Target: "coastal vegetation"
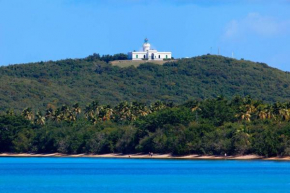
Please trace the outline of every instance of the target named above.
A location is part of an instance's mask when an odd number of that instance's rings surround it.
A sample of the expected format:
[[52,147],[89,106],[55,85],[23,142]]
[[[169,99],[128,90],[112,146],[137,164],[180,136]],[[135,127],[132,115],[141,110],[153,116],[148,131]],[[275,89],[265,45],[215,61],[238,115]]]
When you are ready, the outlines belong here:
[[208,55],[191,58],[174,60],[160,65],[149,63],[142,64],[137,67],[132,66],[122,68],[109,62],[116,60],[126,60],[126,54],[104,55],[94,54],[82,59],[69,59],[8,66],[0,68],[0,152],[63,153],[70,154],[85,153],[89,154],[120,153],[126,154],[143,152],[168,153],[175,155],[197,154],[202,155],[236,155],[255,154],[263,156],[290,156],[290,80],[289,73],[272,68],[262,63],[256,63],[244,60],[237,60],[220,56]]
[[156,101],[148,105],[140,102],[121,102],[116,105],[104,105],[95,100],[83,107],[77,103],[71,106],[63,105],[56,108],[50,107],[44,110],[38,110],[26,107],[22,112],[18,113],[10,109],[0,115],[0,152],[62,153],[71,154],[84,153],[91,154],[116,153],[137,153],[141,152],[168,153],[175,155],[197,154],[204,155],[234,155],[255,154],[268,157],[273,156],[290,156],[290,102],[282,102],[268,103],[254,99],[248,96],[244,97],[238,96],[228,99],[222,96],[214,98],[201,100],[191,100],[181,104],[176,104],[169,102]]
[[83,107],[97,98],[101,104],[107,104],[116,105],[123,101],[133,102],[138,101],[147,105],[155,101],[172,102],[176,104],[182,104],[189,100],[196,99],[203,100],[209,98],[214,98],[222,94],[227,100],[237,95],[244,96],[251,95],[254,99],[258,99],[272,103],[278,101],[284,102],[290,100],[290,78],[288,73],[270,67],[265,64],[212,55],[207,55],[184,59],[180,59],[160,65],[150,63],[142,64],[137,67],[130,67],[122,68],[115,65],[111,65],[109,61],[126,59],[126,54],[107,55],[101,56],[97,53],[82,59],[70,59],[13,65],[0,67],[0,112],[3,112],[12,107],[18,114],[25,108],[30,107],[34,109],[44,110],[48,108],[55,108],[64,104],[70,106],[77,102]]

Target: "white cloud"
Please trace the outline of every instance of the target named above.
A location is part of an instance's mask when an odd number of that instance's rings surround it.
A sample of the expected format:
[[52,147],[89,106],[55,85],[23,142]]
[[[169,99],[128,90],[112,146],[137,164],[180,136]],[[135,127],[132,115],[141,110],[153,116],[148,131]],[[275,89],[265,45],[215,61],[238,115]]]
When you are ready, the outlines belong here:
[[249,13],[245,18],[238,20],[234,20],[230,21],[226,27],[224,35],[224,38],[229,39],[243,38],[247,36],[248,35],[256,35],[266,37],[270,37],[288,33],[290,28],[290,20],[286,21],[278,21],[274,18],[266,16],[263,16],[258,13]]
[[237,35],[238,33],[238,28],[239,26],[238,21],[234,20],[232,20],[227,26],[226,28],[225,37],[233,37]]

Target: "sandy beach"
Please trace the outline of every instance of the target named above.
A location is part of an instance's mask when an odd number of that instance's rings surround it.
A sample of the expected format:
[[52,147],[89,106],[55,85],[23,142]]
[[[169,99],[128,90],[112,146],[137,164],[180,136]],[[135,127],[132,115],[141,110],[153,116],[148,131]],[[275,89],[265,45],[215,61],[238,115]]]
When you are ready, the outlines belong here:
[[225,159],[232,160],[279,160],[290,161],[290,157],[289,156],[285,157],[272,157],[266,158],[262,156],[254,155],[231,156],[222,156],[202,155],[202,156],[194,154],[192,155],[178,156],[174,156],[170,154],[153,154],[153,156],[149,156],[148,154],[116,154],[112,153],[108,154],[63,154],[59,153],[45,154],[23,153],[2,153],[1,152],[0,157],[78,157],[99,158],[127,158],[154,159],[189,159],[196,160],[194,159],[215,160],[221,160]]

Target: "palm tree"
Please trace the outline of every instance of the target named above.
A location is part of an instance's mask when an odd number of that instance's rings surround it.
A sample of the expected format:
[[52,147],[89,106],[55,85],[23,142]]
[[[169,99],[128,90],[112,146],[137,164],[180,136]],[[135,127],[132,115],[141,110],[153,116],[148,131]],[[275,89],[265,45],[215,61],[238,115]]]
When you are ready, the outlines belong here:
[[256,115],[258,119],[264,120],[268,117],[267,116],[266,106],[261,104],[261,106],[260,104],[257,108],[257,114]]
[[195,112],[195,120],[198,124],[198,112],[202,110],[200,109],[199,105],[201,105],[197,102],[194,107],[191,108],[191,112]]
[[251,120],[251,109],[250,111],[249,106],[241,106],[239,109],[239,113],[234,116],[237,117],[239,120],[244,121],[250,122]]
[[35,124],[41,125],[45,125],[45,119],[46,121],[45,117],[45,115],[44,117],[40,111],[39,110],[36,114],[35,119]]
[[198,105],[192,108],[191,109],[192,112],[195,112],[201,110]]
[[93,116],[93,111],[91,105],[89,105],[85,107],[85,116],[88,120],[88,118]]
[[45,113],[46,120],[47,119],[51,119],[54,115],[55,113],[53,109],[52,108],[48,108]]
[[69,111],[66,116],[66,120],[69,121],[76,121],[76,115],[71,111]]
[[259,119],[264,120],[267,118],[267,114],[264,110],[260,110],[262,111],[259,111],[258,116]]
[[269,119],[275,119],[275,117],[273,113],[273,109],[271,105],[267,105],[265,109],[266,114],[266,118]]
[[275,116],[276,114],[276,117],[280,117],[280,120],[287,121],[289,120],[290,116],[289,109],[287,108],[287,104],[285,103],[276,102],[272,107],[273,109],[272,111]]
[[105,116],[106,120],[110,120],[113,116],[113,109],[111,108],[107,108],[106,115]]
[[134,102],[133,102],[131,106],[131,109],[132,113],[136,118],[140,116],[145,116],[151,113],[151,110],[147,108],[147,107],[144,103]]
[[246,112],[250,113],[254,113],[256,110],[255,106],[252,104],[247,104],[246,106],[245,104]]
[[73,113],[69,108],[67,105],[62,105],[62,107],[57,109],[54,115],[54,118],[53,119],[57,121],[63,121],[61,120],[70,121],[75,121],[76,119]]
[[150,105],[150,109],[152,113],[153,112],[161,110],[167,107],[166,106],[163,102],[159,101],[156,101],[156,102]]
[[68,106],[66,105],[62,105],[61,109],[60,110],[64,118],[65,117],[69,114],[69,110],[70,111]]
[[273,109],[273,114],[278,115],[279,116],[281,111],[280,110],[285,108],[287,107],[283,106],[285,105],[279,102],[275,102],[277,103],[274,103],[272,107]]
[[249,122],[251,121],[251,114],[247,112],[241,115],[241,119],[246,121]]
[[103,121],[110,120],[113,116],[113,109],[108,105],[106,106],[100,106],[97,111],[97,115],[96,115],[99,119]]
[[32,108],[27,108],[22,111],[22,116],[26,119],[30,121],[32,121],[34,117],[33,113],[31,109]]
[[117,120],[125,121],[126,120],[131,121],[129,120],[134,120],[135,118],[136,117],[132,114],[131,109],[131,105],[126,102],[122,102],[114,108],[114,116],[115,114],[114,118]]
[[74,112],[76,117],[81,113],[81,109],[78,103],[75,103],[73,106],[73,112]]
[[284,108],[282,109],[280,109],[279,112],[280,115],[282,120],[284,121],[288,121],[290,117],[290,114],[288,109]]
[[85,107],[85,115],[88,120],[89,117],[93,117],[95,115],[93,114],[99,113],[96,111],[99,111],[98,106],[99,108],[98,103],[99,105],[98,101],[94,100],[96,101],[94,101],[90,104]]
[[113,110],[109,105],[105,106],[101,106],[97,104],[99,104],[98,101],[93,101],[92,103],[86,106],[85,111],[85,115],[88,120],[94,124],[97,124],[97,122],[102,121],[110,120],[113,116]]
[[52,115],[52,120],[58,122],[62,121],[63,119],[62,112],[61,114],[61,110],[59,107]]

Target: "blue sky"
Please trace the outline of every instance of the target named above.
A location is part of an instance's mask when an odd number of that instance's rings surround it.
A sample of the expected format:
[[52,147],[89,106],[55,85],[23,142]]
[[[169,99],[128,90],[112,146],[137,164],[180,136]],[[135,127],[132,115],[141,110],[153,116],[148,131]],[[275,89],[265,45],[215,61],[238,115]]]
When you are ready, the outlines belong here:
[[249,60],[266,63],[280,69],[290,71],[290,0],[175,0],[63,0],[0,0],[0,65],[6,65],[10,64],[85,57],[93,53],[107,54],[124,53],[141,48],[144,38],[147,36],[152,46],[161,51],[172,51],[174,58],[191,57],[208,53],[217,54],[219,49],[221,55],[231,56],[234,51],[234,57],[238,59],[243,58]]

